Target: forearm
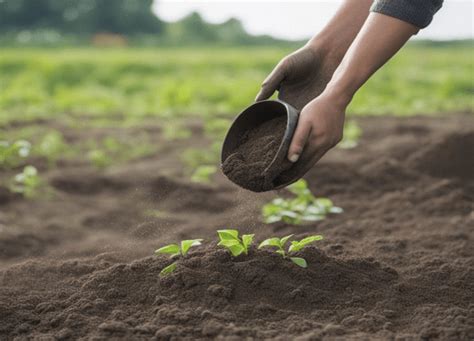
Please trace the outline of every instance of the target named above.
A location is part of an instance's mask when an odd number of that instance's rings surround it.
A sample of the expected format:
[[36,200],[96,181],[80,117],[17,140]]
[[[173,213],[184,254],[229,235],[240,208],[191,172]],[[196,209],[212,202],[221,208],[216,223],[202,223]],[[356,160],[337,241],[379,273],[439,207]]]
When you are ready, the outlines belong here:
[[392,17],[377,13],[371,13],[357,36],[348,50],[342,61],[336,70],[325,91],[327,93],[333,94],[338,100],[349,103],[356,91],[383,65],[404,45],[411,36],[417,33],[419,29],[411,24]]
[[308,46],[313,47],[324,52],[327,58],[331,58],[337,66],[341,61],[346,52],[363,25],[369,14],[369,10],[374,0],[345,0],[341,5],[336,13],[322,31],[320,32],[308,42]]

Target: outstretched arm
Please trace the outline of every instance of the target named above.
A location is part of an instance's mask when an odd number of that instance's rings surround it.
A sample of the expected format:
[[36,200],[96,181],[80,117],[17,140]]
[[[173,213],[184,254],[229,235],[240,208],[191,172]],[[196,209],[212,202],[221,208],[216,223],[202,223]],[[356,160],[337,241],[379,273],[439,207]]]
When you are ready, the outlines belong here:
[[300,110],[311,100],[318,96],[325,88],[349,47],[358,33],[369,14],[369,9],[374,0],[345,0],[325,28],[314,37],[302,48],[283,58],[265,80],[256,98],[257,102],[269,98],[275,91],[279,89],[279,98],[291,104]]
[[305,173],[331,148],[341,140],[342,136],[346,108],[357,90],[368,80],[370,76],[391,58],[406,42],[410,37],[418,32],[419,28],[407,22],[379,13],[371,13],[341,62],[327,86],[321,95],[310,102],[303,109],[289,151],[288,158],[294,163],[302,156],[301,160],[294,167],[300,177]]

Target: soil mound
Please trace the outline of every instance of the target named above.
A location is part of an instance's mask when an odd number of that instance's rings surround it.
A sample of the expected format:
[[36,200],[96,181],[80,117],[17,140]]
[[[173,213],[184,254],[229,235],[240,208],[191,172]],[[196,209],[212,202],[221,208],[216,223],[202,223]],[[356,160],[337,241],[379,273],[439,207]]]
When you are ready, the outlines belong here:
[[[315,248],[307,248],[299,255],[307,259],[309,266],[305,271],[276,254],[252,249],[248,256],[233,260],[226,251],[208,245],[206,250],[195,251],[179,262],[178,269],[171,275],[160,277],[158,272],[171,261],[163,257],[149,257],[130,263],[111,264],[106,254],[90,260],[40,263],[28,262],[1,272],[2,288],[16,284],[10,290],[0,290],[2,320],[0,327],[0,335],[67,338],[100,338],[142,339],[154,337],[158,339],[180,338],[205,339],[217,336],[238,339],[247,338],[288,340],[307,333],[308,339],[349,335],[379,330],[378,338],[388,337],[393,329],[407,324],[406,315],[418,319],[429,311],[428,318],[440,323],[437,328],[421,328],[418,335],[454,336],[467,340],[468,309],[464,308],[449,312],[434,313],[427,308],[434,303],[450,304],[454,300],[469,300],[469,294],[461,285],[472,286],[473,272],[445,266],[439,270],[437,264],[431,264],[432,272],[414,277],[410,281],[401,280],[396,270],[371,258],[334,258]],[[449,287],[433,286],[433,281],[442,283],[447,275],[454,281]],[[34,271],[36,282],[23,281],[25,271]],[[15,295],[26,290],[35,290],[29,295]],[[439,315],[450,318],[449,323],[441,320]]]
[[273,181],[281,172],[291,167],[292,163],[285,158],[283,162],[270,172],[265,171],[276,155],[286,129],[286,116],[280,116],[263,123],[247,132],[242,138],[239,147],[223,162],[222,167],[223,173],[233,182],[246,189],[256,192],[268,191],[274,188]]
[[[452,136],[473,136],[466,129],[474,124],[472,115],[455,115],[444,118],[409,118],[377,117],[357,118],[364,132],[358,146],[350,150],[333,149],[306,176],[311,191],[317,196],[326,196],[345,211],[320,221],[299,226],[284,223],[262,224],[261,207],[276,197],[275,193],[255,194],[230,185],[224,176],[216,175],[212,184],[195,184],[183,177],[178,155],[182,150],[175,144],[167,144],[167,149],[145,161],[119,165],[100,174],[87,167],[58,162],[58,170],[42,170],[45,181],[75,184],[71,187],[57,186],[51,195],[30,201],[18,195],[0,207],[0,340],[70,340],[83,339],[106,340],[240,340],[245,339],[300,340],[474,340],[474,214],[474,182],[452,164],[452,155],[444,156],[442,145],[450,145]],[[256,233],[256,243],[268,237],[295,234],[295,240],[311,234],[322,234],[324,239],[300,254],[310,265],[304,270],[268,250],[256,250],[255,243],[247,256],[235,258],[216,246],[216,229],[237,228],[243,233]],[[157,247],[190,238],[204,238],[204,245],[192,249],[187,258],[180,261],[175,273],[161,279],[159,272],[171,262],[166,256],[151,256]],[[445,171],[442,176],[419,170],[436,151],[437,166]],[[204,137],[200,135],[186,140],[186,144],[204,145]],[[469,149],[467,141],[454,138],[453,147]],[[467,157],[454,159],[461,167],[469,166]],[[277,194],[285,198],[289,194],[283,190]]]
[[417,169],[433,176],[445,178],[458,178],[469,181],[474,181],[474,132],[458,133],[449,135],[432,143],[423,148],[411,158],[411,164]]

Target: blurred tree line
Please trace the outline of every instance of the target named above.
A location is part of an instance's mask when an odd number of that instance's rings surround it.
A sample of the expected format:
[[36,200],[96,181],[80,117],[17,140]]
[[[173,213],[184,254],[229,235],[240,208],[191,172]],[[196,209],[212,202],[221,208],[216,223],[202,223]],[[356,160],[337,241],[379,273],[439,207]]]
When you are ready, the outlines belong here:
[[198,13],[192,13],[179,21],[171,23],[162,22],[152,11],[153,0],[0,0],[0,42],[16,41],[22,43],[36,42],[57,43],[71,42],[86,41],[95,35],[105,33],[125,36],[129,40],[147,45],[160,44],[176,45],[185,44],[219,43],[242,44],[272,44],[281,41],[268,36],[262,36],[256,37],[248,34],[238,19],[232,19],[220,24],[212,24],[205,22]]
[[129,35],[144,33],[161,33],[164,25],[153,13],[151,9],[154,0],[0,0],[0,32],[42,29],[52,29],[62,33],[85,34],[91,34],[104,32]]

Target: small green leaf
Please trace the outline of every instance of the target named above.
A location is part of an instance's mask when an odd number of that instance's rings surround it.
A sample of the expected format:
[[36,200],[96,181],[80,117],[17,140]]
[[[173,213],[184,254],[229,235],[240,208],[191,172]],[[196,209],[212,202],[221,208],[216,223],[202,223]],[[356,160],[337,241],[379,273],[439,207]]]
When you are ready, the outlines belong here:
[[180,247],[176,244],[170,244],[160,248],[155,251],[156,254],[170,254],[174,256],[175,255],[180,254]]
[[303,239],[299,241],[294,241],[292,242],[290,247],[289,248],[289,252],[295,252],[300,250],[309,244],[319,240],[323,240],[323,236],[319,235],[313,235],[315,236],[310,236]]
[[299,243],[298,241],[292,241],[290,246],[288,250],[290,252],[294,252],[298,251],[302,248]]
[[236,245],[241,245],[240,241],[234,240],[221,240],[218,244],[219,246],[230,247]]
[[298,257],[290,257],[290,260],[297,265],[303,268],[307,268],[307,263],[305,259]]
[[246,251],[251,244],[252,244],[254,236],[254,234],[244,234],[242,237],[242,242],[245,249]]
[[282,238],[281,239],[281,244],[280,242],[281,247],[285,247],[284,246],[287,242],[293,235],[293,234],[286,236]]
[[306,215],[302,217],[302,220],[307,221],[318,221],[326,219],[324,215],[320,215],[310,214],[311,215]]
[[164,276],[171,273],[176,270],[177,264],[178,263],[174,262],[161,270],[160,275]]
[[298,217],[298,214],[295,212],[287,210],[283,210],[285,211],[280,212],[280,214],[291,218],[295,218]]
[[280,239],[275,237],[276,238],[270,238],[265,240],[260,243],[258,247],[259,249],[263,247],[270,246],[281,247],[281,243]]
[[286,257],[286,254],[284,250],[283,249],[279,249],[279,250],[274,251],[284,257]]
[[343,209],[339,207],[333,206],[335,207],[331,207],[329,210],[330,213],[337,214],[343,213]]
[[238,235],[239,234],[237,230],[227,229],[225,230],[219,230],[217,231],[219,236],[221,240],[239,240]]
[[298,194],[304,191],[308,188],[307,183],[304,179],[301,179],[299,180],[288,187],[292,193]]
[[316,202],[316,204],[324,208],[326,208],[328,209],[333,206],[333,202],[330,199],[326,198],[317,198],[315,202]]
[[321,235],[314,235],[305,238],[299,241],[299,244],[302,244],[303,246],[313,242],[318,241],[323,239],[323,236]]
[[282,217],[278,215],[272,215],[265,218],[265,223],[267,224],[271,224],[282,220]]
[[202,239],[196,239],[192,240],[185,240],[181,241],[181,251],[183,256],[185,256],[191,247],[201,245],[201,243]]
[[243,246],[240,244],[236,244],[229,247],[228,248],[232,255],[235,257],[239,256],[241,254],[245,251]]

